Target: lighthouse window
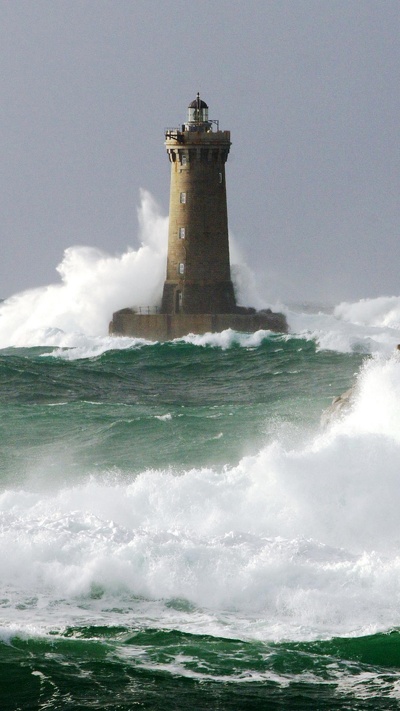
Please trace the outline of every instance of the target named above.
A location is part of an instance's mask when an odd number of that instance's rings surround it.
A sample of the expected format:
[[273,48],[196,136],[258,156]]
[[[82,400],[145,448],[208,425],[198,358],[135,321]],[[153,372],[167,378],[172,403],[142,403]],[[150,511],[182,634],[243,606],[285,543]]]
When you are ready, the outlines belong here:
[[180,275],[183,275],[184,274],[185,266],[184,268],[184,263],[179,263],[178,271]]
[[186,202],[186,192],[181,192],[180,195],[180,203],[185,204]]
[[222,184],[223,180],[222,172],[219,172],[219,183]]
[[186,154],[182,154],[181,159],[181,161],[182,165],[186,165],[187,163],[187,158]]
[[185,227],[180,227],[179,230],[179,239],[185,239]]

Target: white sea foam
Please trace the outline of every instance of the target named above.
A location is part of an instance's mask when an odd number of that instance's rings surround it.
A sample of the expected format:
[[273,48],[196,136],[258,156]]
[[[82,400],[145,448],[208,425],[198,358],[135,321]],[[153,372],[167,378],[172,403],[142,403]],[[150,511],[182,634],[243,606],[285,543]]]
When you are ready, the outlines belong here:
[[335,315],[342,320],[358,324],[382,328],[390,328],[400,331],[400,296],[383,296],[373,299],[363,299],[354,303],[343,302],[335,308]]
[[353,304],[342,304],[334,309],[332,313],[321,311],[313,313],[284,308],[290,328],[291,333],[309,339],[315,340],[320,349],[346,353],[355,352],[369,354],[391,354],[400,341],[400,329],[393,320],[388,319],[388,323],[384,323],[386,318],[381,303],[379,307],[381,319],[374,318],[375,302],[380,303],[381,299],[371,300],[369,302],[370,308],[368,320],[365,308],[365,322],[360,321],[358,314],[358,308],[364,301]]
[[[76,333],[68,334],[61,332],[57,334],[52,333],[47,345],[56,345],[55,341],[58,341],[57,348],[44,355],[67,360],[73,360],[97,357],[110,350],[120,350],[138,348],[155,342],[141,338],[119,337],[112,336],[106,337],[92,337]],[[256,348],[267,338],[271,335],[271,331],[260,330],[252,334],[234,332],[231,328],[219,333],[192,334],[176,339],[175,342],[191,343],[196,346],[218,348],[225,350],[235,345],[239,345],[245,348]]]
[[[110,336],[108,337],[89,337],[83,334],[65,334],[63,333],[60,338],[59,347],[42,355],[45,357],[55,357],[64,360],[78,360],[98,357],[107,352],[114,350],[123,350],[139,348],[152,342],[141,338],[119,337]],[[46,345],[52,346],[55,345],[53,338],[51,342]]]
[[236,332],[231,329],[227,329],[219,333],[208,333],[200,335],[190,334],[180,339],[175,340],[185,342],[204,347],[209,346],[217,347],[225,350],[235,345],[239,345],[245,348],[254,348],[259,346],[271,333],[270,331],[260,330],[252,334]]
[[122,255],[112,256],[88,247],[70,247],[65,252],[63,260],[57,268],[62,282],[21,293],[6,300],[0,307],[0,347],[50,345],[69,347],[75,338],[78,342],[84,333],[87,337],[106,336],[111,315],[114,311],[127,306],[152,306],[157,304],[160,298],[165,269],[168,218],[161,215],[158,207],[149,193],[143,190],[138,215],[139,220],[138,249],[129,249]]
[[[132,614],[135,619],[158,619],[158,625],[212,633],[265,639],[308,638],[369,633],[399,625],[400,575],[400,537],[398,518],[400,503],[400,362],[396,355],[388,359],[378,357],[368,360],[358,378],[353,407],[327,430],[290,449],[277,440],[253,456],[242,459],[236,467],[192,469],[178,476],[171,471],[149,471],[128,479],[118,475],[91,478],[59,490],[36,491],[8,490],[0,495],[2,530],[0,545],[1,592],[3,625],[35,625],[49,630],[56,620],[71,624],[86,621],[115,624],[119,614],[124,625]],[[171,611],[162,601],[185,599],[195,606],[194,612]]]

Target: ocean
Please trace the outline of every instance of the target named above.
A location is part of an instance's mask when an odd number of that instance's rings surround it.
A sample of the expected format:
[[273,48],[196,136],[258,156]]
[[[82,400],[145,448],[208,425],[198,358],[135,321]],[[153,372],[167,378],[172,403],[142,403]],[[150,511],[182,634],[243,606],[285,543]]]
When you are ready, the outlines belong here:
[[[398,709],[400,702],[400,353],[400,297],[384,297],[318,309],[283,305],[290,327],[290,334],[222,332],[161,343],[107,336],[105,299],[98,320],[92,315],[96,296],[78,302],[73,299],[82,251],[68,253],[75,279],[64,277],[64,287],[45,287],[14,296],[0,306],[0,396],[1,420],[0,519],[0,711],[107,709],[130,710]],[[323,418],[334,397],[353,387],[348,407]],[[90,257],[85,263],[91,275],[102,257]],[[96,329],[86,328],[88,307]]]

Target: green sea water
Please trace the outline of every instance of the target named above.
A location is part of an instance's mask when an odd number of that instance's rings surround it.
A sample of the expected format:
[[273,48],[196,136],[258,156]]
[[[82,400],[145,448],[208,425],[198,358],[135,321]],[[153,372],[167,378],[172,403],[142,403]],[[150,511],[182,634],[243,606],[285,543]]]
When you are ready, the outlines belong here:
[[[0,483],[0,711],[82,709],[396,709],[400,701],[400,537],[398,533],[400,386],[397,362],[391,357],[373,358],[359,343],[342,350],[323,347],[315,335],[228,334],[224,337],[151,344],[124,341],[95,353],[74,347],[7,348],[0,351],[1,476]],[[320,423],[321,415],[335,397],[357,382],[359,387],[351,410],[325,429]]]

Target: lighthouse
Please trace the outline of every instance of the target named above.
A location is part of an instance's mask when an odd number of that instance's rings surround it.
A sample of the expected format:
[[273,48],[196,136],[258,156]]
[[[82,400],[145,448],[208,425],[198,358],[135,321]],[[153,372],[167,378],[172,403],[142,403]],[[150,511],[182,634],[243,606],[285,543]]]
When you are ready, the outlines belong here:
[[246,332],[254,332],[261,329],[287,333],[288,328],[285,316],[269,309],[258,311],[254,308],[237,306],[230,270],[227,201],[225,167],[231,145],[230,132],[219,130],[219,120],[209,119],[208,106],[199,94],[188,106],[186,123],[165,130],[165,144],[171,168],[169,225],[166,276],[159,306],[154,307],[138,304],[114,312],[109,328],[110,334],[164,341],[182,337],[190,333],[201,334],[229,329]]
[[196,99],[189,104],[186,123],[179,128],[166,129],[165,144],[171,167],[170,198],[167,271],[163,292],[161,312],[168,314],[232,313],[237,309],[230,270],[225,166],[231,145],[230,132],[219,130],[219,121],[209,119],[208,107],[198,93]]

